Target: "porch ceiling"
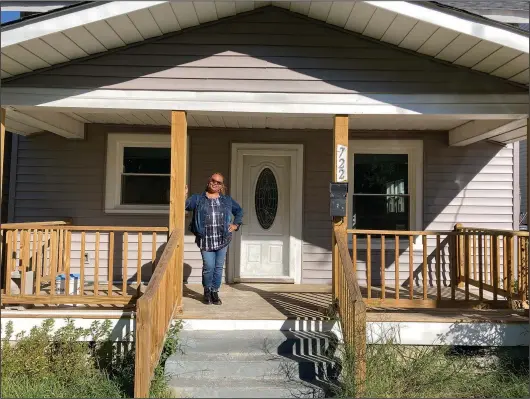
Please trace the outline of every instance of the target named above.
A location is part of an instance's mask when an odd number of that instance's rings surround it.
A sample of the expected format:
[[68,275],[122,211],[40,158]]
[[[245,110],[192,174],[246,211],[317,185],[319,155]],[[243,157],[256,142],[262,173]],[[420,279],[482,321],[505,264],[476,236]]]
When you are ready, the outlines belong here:
[[205,1],[195,2],[129,1],[84,4],[3,27],[1,42],[2,51],[1,74],[3,78],[25,73],[120,47],[272,4],[326,23],[447,62],[527,85],[529,80],[528,37],[525,33],[485,19],[443,9],[429,2],[418,4],[402,1],[338,1],[330,2],[312,1],[302,2],[276,1]]

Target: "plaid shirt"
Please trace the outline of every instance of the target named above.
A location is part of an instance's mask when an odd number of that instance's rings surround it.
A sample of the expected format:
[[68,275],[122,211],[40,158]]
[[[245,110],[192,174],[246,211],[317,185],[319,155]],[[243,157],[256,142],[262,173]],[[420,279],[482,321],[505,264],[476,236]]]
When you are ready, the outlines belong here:
[[198,239],[198,244],[201,250],[206,251],[216,251],[224,247],[229,244],[231,238],[224,238],[224,219],[225,215],[218,197],[212,199],[208,199],[208,203],[205,224],[205,235]]

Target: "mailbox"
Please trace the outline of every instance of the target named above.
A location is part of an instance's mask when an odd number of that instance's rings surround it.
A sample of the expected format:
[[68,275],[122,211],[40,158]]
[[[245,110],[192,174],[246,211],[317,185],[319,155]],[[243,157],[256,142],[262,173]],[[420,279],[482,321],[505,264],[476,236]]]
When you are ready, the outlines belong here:
[[335,217],[346,217],[346,206],[348,187],[348,182],[342,182],[340,183],[336,182],[330,182],[330,216]]

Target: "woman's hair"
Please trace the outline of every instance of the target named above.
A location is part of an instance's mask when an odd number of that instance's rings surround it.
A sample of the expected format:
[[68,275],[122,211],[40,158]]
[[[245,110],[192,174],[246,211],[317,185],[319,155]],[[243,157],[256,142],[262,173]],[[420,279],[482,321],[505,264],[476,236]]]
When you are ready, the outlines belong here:
[[221,185],[220,192],[222,195],[226,195],[226,187],[224,183],[224,181],[225,179],[223,174],[218,172],[214,172],[216,173],[211,174],[205,187],[205,191],[209,191],[208,190],[209,181],[211,180],[212,176],[217,175],[221,176],[223,180],[223,184]]

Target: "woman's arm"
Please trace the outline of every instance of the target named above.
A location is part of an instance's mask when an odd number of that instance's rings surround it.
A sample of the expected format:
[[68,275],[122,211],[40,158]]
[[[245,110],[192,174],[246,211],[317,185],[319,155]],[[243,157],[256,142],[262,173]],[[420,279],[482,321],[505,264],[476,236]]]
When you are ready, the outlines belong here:
[[[195,209],[197,201],[196,200],[196,195],[192,195],[192,196],[186,199],[185,206],[185,210],[187,211],[191,211]],[[185,191],[185,197],[189,196],[188,195],[188,188],[186,184]]]
[[243,210],[241,206],[233,199],[232,200],[232,214],[234,215],[234,219],[233,224],[237,225],[239,230],[239,226],[242,224],[243,214]]

